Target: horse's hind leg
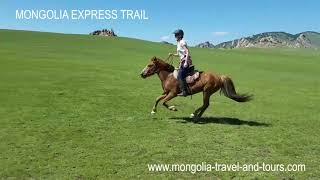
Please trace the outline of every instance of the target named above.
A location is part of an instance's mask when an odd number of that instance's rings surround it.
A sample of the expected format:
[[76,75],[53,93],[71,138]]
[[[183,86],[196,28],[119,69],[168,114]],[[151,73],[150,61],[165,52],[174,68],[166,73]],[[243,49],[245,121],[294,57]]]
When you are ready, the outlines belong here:
[[196,118],[200,118],[204,112],[208,107],[210,102],[209,103],[211,94],[210,92],[205,92],[207,91],[203,92],[203,105],[194,112],[193,114]]
[[167,96],[165,93],[164,95],[162,95],[156,98],[156,101],[151,112],[151,114],[155,114],[157,110],[158,109],[156,109],[158,104],[161,100]]
[[191,115],[191,117],[197,117],[198,115],[198,114],[202,108],[202,106],[200,107],[194,111]]
[[200,112],[198,113],[198,117],[201,117],[204,112],[208,107],[209,106],[210,94],[209,94],[206,92],[204,92],[203,103],[203,105]]
[[176,106],[171,106],[167,105],[167,102],[171,100],[173,98],[177,96],[175,95],[174,94],[170,92],[163,100],[163,105],[168,109],[172,111],[176,111],[178,110],[174,107]]

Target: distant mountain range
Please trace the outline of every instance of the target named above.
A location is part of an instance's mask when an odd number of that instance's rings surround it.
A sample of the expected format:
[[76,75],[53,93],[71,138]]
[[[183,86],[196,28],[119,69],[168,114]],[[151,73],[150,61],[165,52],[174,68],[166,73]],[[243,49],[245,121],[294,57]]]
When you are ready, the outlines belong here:
[[161,41],[161,43],[171,45],[175,45],[166,41]]
[[242,38],[229,41],[214,45],[209,42],[200,43],[195,47],[206,48],[244,48],[257,47],[264,48],[277,47],[300,48],[316,48],[320,47],[320,33],[311,31],[307,31],[301,33],[295,34],[291,34],[284,32],[266,32]]

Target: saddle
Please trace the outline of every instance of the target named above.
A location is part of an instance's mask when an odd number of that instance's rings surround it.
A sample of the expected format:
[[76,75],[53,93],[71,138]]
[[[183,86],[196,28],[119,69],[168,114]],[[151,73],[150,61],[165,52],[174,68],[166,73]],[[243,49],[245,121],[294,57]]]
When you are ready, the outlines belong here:
[[[194,69],[194,66],[193,65],[188,68],[188,73],[186,79],[186,81],[188,84],[193,83],[197,80],[198,80],[200,76],[200,72]],[[180,69],[176,68],[173,73],[174,78],[177,79],[178,79],[178,76],[179,70]]]

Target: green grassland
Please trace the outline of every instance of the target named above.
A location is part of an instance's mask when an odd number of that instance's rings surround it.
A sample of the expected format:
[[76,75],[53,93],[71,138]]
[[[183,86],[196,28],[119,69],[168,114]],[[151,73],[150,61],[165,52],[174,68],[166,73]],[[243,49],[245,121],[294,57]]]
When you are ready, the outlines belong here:
[[[150,114],[155,98],[162,93],[160,82],[156,76],[146,79],[141,79],[139,73],[153,55],[163,58],[169,53],[175,50],[174,46],[126,38],[107,38],[83,35],[70,35],[20,31],[0,30],[0,178],[26,179],[30,178],[53,179],[138,179],[164,178],[247,179],[310,179],[320,177],[319,158],[320,153],[319,132],[320,81],[319,77],[320,63],[320,52],[311,50],[283,49],[251,49],[229,50],[191,48],[193,60],[198,69],[228,75],[233,79],[237,89],[241,93],[248,92],[254,94],[254,100],[248,103],[240,104],[216,93],[211,99],[211,104],[200,123],[194,123],[186,117],[202,104],[202,93],[189,98],[177,98],[168,103],[177,107],[178,112],[172,112],[159,105],[158,112],[154,117]],[[157,163],[202,163],[200,162],[215,163],[254,163],[258,162],[287,164],[292,163],[306,163],[306,172],[200,172],[193,174],[189,172],[149,172],[146,164]]]

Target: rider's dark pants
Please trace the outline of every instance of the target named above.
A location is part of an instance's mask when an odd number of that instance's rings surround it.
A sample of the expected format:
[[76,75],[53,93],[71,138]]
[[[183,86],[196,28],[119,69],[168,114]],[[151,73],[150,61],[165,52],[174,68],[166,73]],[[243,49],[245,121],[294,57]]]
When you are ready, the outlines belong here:
[[180,68],[178,76],[178,80],[180,89],[182,92],[184,97],[185,96],[189,93],[188,92],[186,80],[185,78],[186,78],[188,71],[188,66],[187,68],[181,67]]
[[188,72],[188,68],[189,67],[185,68],[182,66],[181,65],[178,75],[178,79],[184,80],[186,77]]

